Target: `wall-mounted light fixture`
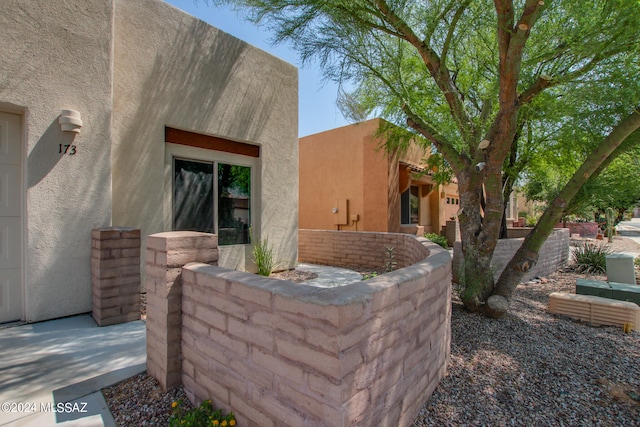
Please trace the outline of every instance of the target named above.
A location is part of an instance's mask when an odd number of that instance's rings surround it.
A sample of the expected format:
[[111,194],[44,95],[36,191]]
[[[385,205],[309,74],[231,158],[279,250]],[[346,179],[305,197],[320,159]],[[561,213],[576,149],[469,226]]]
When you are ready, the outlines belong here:
[[73,110],[62,110],[59,119],[59,123],[63,132],[69,132],[80,133],[81,128],[83,124],[80,112]]

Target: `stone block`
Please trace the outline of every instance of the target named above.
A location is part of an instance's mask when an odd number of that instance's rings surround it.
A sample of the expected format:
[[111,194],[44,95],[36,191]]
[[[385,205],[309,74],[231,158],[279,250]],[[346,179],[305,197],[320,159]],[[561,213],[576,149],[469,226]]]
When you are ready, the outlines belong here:
[[631,302],[619,301],[595,296],[570,294],[554,292],[550,294],[548,309],[549,313],[565,315],[575,319],[591,323],[596,326],[605,325],[622,327],[627,323],[632,323],[636,329],[640,323],[640,307],[636,304]]
[[622,301],[629,301],[640,305],[640,286],[635,284],[631,284],[610,282],[609,284],[611,288],[611,298]]
[[578,279],[576,281],[576,294],[596,296],[604,298],[612,298],[612,293],[611,288],[607,282],[598,281],[594,280]]
[[233,317],[229,317],[228,322],[227,332],[238,340],[241,341],[245,341],[256,347],[261,347],[269,351],[274,350],[274,335],[271,329],[267,326],[263,326],[241,321]]
[[615,253],[613,254],[606,255],[606,264],[607,278],[608,282],[624,283],[636,285],[636,281],[634,265],[634,259],[633,255],[621,253]]
[[259,349],[252,350],[251,359],[254,364],[262,368],[266,371],[271,372],[278,377],[285,378],[288,380],[301,385],[304,384],[304,369],[297,364],[292,363],[269,352]]

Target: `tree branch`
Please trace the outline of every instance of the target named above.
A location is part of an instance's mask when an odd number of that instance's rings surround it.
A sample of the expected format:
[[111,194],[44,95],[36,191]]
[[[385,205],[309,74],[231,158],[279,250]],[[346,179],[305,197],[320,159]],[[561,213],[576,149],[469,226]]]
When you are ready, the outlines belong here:
[[402,108],[407,116],[407,125],[415,130],[426,138],[435,145],[438,150],[444,155],[456,175],[457,175],[471,163],[467,157],[457,152],[449,142],[443,137],[439,133],[436,129],[423,120],[411,110],[409,106],[405,104]]
[[520,280],[536,263],[538,251],[546,239],[551,233],[555,224],[560,220],[568,205],[586,181],[595,177],[602,169],[604,163],[614,160],[615,156],[622,152],[617,150],[623,145],[626,139],[640,129],[640,105],[635,110],[621,121],[587,157],[583,163],[545,211],[533,230],[525,239],[523,244],[503,271],[496,285],[494,294],[509,298],[517,286]]
[[464,11],[470,4],[471,0],[467,0],[461,4],[456,11],[449,27],[448,31],[443,47],[441,55],[443,65],[447,66],[446,65],[447,58],[450,45],[454,35],[455,29]]
[[473,123],[466,111],[460,96],[452,81],[450,73],[440,58],[427,42],[420,39],[418,37],[408,24],[391,9],[385,0],[375,0],[376,5],[387,22],[400,33],[404,35],[404,39],[411,44],[415,48],[422,59],[434,80],[443,93],[449,107],[451,115],[464,139],[468,141],[473,135]]

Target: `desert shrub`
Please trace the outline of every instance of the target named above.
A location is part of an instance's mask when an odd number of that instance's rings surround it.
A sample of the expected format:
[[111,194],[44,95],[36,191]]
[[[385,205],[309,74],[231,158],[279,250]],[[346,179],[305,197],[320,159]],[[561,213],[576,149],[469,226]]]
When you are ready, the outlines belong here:
[[574,269],[578,272],[600,274],[604,274],[606,271],[606,256],[613,252],[608,245],[602,245],[587,241],[573,249],[572,258],[575,264]]
[[439,245],[444,248],[448,248],[448,243],[446,237],[436,233],[425,233],[424,236],[427,239]]
[[274,258],[273,247],[268,243],[268,238],[260,239],[260,241],[252,246],[252,252],[253,258],[258,270],[258,274],[264,276],[268,276],[272,273],[275,266],[275,262]]

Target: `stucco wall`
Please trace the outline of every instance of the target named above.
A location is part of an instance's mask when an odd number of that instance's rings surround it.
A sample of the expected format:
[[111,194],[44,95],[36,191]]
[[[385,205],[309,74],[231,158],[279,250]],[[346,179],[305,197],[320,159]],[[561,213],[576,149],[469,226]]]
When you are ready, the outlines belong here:
[[[21,114],[23,119],[22,166],[25,197],[23,212],[23,236],[25,246],[23,260],[25,305],[24,320],[33,321],[91,311],[90,259],[91,247],[91,229],[111,225],[111,153],[112,25],[112,2],[108,0],[4,0],[0,17],[0,110]],[[84,124],[80,134],[75,136],[61,132],[57,119],[62,109],[74,109],[81,113]],[[76,145],[76,155],[59,154],[59,143]]]
[[[300,138],[300,201],[299,228],[304,229],[389,232],[415,232],[415,225],[407,227],[401,224],[401,203],[400,190],[404,191],[412,184],[420,187],[419,225],[426,231],[439,232],[446,219],[458,213],[459,205],[445,205],[445,197],[440,197],[440,192],[444,191],[448,194],[457,195],[457,184],[450,184],[443,190],[434,184],[430,176],[417,174],[429,153],[418,144],[410,144],[391,153],[386,151],[377,135],[382,119],[373,119]],[[332,212],[332,208],[337,206],[336,200],[348,200],[348,217],[346,223],[339,223],[340,215]],[[357,215],[358,221],[352,221],[352,215]]]
[[[350,221],[339,228],[350,230],[369,230],[373,227],[386,227],[387,179],[387,163],[381,152],[375,159],[368,156],[367,162],[374,162],[374,165],[365,164],[364,157],[365,153],[364,149],[373,143],[367,138],[377,129],[378,121],[373,120],[348,126],[300,138],[299,145],[300,182],[299,203],[299,227],[336,230],[339,214],[332,212],[337,200],[348,200],[348,214],[359,214],[359,221],[355,224]],[[363,188],[366,178],[370,193],[368,202],[377,202],[365,204]],[[367,172],[373,169],[375,176]],[[375,213],[366,210],[376,209]]]
[[[113,224],[141,228],[143,235],[171,230],[171,158],[164,140],[165,126],[219,137],[260,146],[260,160],[253,165],[254,186],[252,193],[253,234],[257,237],[267,237],[275,245],[277,261],[285,266],[292,265],[296,257],[297,225],[298,157],[297,136],[298,126],[297,69],[290,65],[162,2],[154,0],[116,0],[115,41],[113,187]],[[249,245],[221,246],[219,265],[235,268],[250,268]],[[210,150],[192,149],[183,155],[188,158],[200,159],[204,156],[217,156]],[[240,155],[234,162],[245,162]]]
[[[170,229],[170,202],[165,194],[172,175],[166,166],[165,125],[261,146],[261,158],[253,167],[255,185],[253,189],[254,236],[267,236],[276,246],[277,258],[284,266],[295,262],[297,234],[297,68],[226,34],[158,0],[125,1],[121,0],[3,0],[0,18],[0,111],[20,114],[22,122],[22,177],[24,198],[22,213],[23,267],[24,320],[35,321],[91,311],[90,258],[92,229],[114,225],[141,228],[143,235]],[[57,120],[63,108],[80,111],[84,124],[79,135],[63,134]],[[246,267],[248,245],[221,249],[221,264],[241,268]],[[76,145],[75,155],[59,153],[60,144]]]

